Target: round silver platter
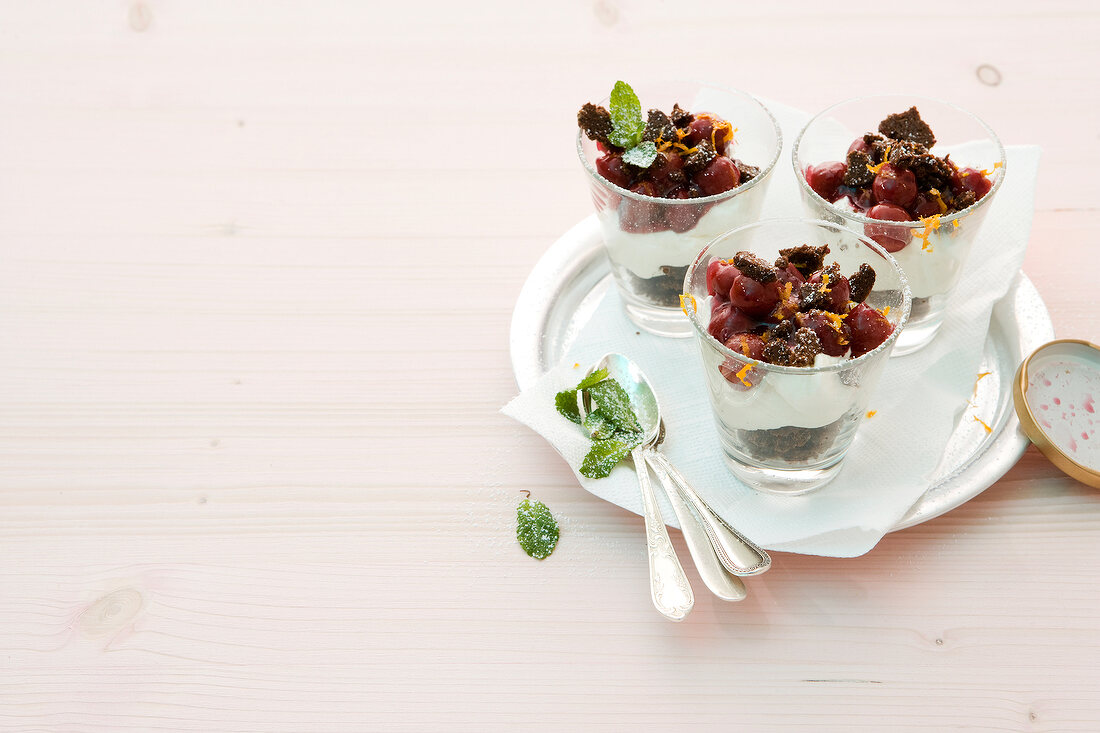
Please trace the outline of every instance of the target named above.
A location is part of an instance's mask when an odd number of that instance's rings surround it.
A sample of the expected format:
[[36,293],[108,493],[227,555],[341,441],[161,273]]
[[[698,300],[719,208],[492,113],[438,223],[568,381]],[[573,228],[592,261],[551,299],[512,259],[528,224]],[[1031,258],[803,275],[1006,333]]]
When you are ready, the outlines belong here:
[[[1021,271],[993,312],[979,372],[985,375],[976,382],[973,409],[964,414],[948,443],[948,448],[929,488],[891,531],[916,525],[956,508],[992,485],[1018,461],[1028,444],[1012,405],[1012,380],[1018,365],[1038,346],[1054,338],[1053,328],[1047,309],[1030,280]],[[577,224],[552,245],[532,270],[517,300],[511,324],[510,347],[513,370],[519,388],[524,390],[560,361],[612,282],[594,214]]]

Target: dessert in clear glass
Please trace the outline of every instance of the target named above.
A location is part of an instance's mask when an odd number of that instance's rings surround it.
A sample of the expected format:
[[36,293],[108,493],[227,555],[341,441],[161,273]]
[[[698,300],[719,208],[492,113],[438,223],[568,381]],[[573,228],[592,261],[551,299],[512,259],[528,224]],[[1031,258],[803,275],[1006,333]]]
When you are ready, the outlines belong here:
[[739,228],[715,239],[695,258],[685,278],[683,305],[698,342],[723,455],[732,472],[748,486],[771,493],[800,494],[821,487],[835,476],[865,414],[878,378],[909,317],[911,300],[906,279],[896,261],[875,241],[833,222],[775,218]]
[[[611,270],[629,318],[643,330],[662,336],[688,337],[692,328],[679,309],[679,295],[687,267],[701,248],[720,233],[757,219],[764,200],[766,186],[782,146],[781,132],[773,116],[757,99],[743,92],[699,83],[656,83],[639,87],[637,91],[619,81],[609,98],[598,104],[586,103],[578,114],[577,150],[588,179]],[[629,119],[641,124],[631,129]]]
[[910,353],[929,343],[943,322],[947,298],[954,289],[994,197],[1004,181],[1006,152],[994,132],[976,116],[948,102],[910,95],[885,95],[855,99],[836,104],[815,116],[800,133],[793,146],[793,164],[807,215],[844,225],[875,240],[894,256],[908,277],[913,299],[911,319],[893,354]]

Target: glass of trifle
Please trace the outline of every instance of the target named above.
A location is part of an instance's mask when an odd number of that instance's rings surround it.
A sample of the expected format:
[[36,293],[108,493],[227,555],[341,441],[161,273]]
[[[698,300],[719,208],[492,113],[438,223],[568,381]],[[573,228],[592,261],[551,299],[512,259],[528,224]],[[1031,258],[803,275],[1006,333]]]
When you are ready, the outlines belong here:
[[577,151],[587,175],[610,267],[628,318],[641,329],[660,336],[688,337],[692,328],[679,309],[679,296],[687,267],[701,249],[718,234],[757,219],[764,200],[765,188],[783,145],[776,118],[757,100],[745,92],[698,83],[653,83],[635,90],[622,81],[616,83],[609,97],[598,104],[586,103],[578,113]]
[[682,303],[697,339],[723,453],[731,472],[747,485],[773,494],[802,494],[820,487],[835,477],[863,419],[880,374],[909,317],[911,301],[907,280],[897,262],[876,242],[837,223],[799,219],[769,219],[718,236],[697,255],[686,274]]
[[956,286],[972,246],[1005,175],[1005,152],[1001,143],[989,126],[972,114],[947,102],[910,95],[884,95],[854,99],[837,104],[816,115],[800,133],[793,146],[793,164],[807,215],[842,224],[875,240],[898,261],[908,278],[913,298],[912,316],[894,351],[895,355],[910,353],[929,343],[943,322],[947,298]]

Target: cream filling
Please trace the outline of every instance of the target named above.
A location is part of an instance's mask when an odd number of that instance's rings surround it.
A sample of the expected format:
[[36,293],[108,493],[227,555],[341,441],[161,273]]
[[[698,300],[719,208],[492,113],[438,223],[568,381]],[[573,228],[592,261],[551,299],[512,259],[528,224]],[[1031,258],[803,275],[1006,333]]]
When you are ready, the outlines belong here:
[[[727,382],[718,368],[725,361],[725,357],[708,348],[703,354],[713,406],[720,420],[727,426],[734,429],[771,429],[792,426],[808,428],[823,427],[839,419],[859,404],[859,390],[857,386],[845,385],[841,380],[842,371],[814,372],[808,368],[802,373],[762,372],[755,386],[743,390]],[[835,364],[849,360],[847,356],[833,357],[819,353],[815,359],[815,367]]]

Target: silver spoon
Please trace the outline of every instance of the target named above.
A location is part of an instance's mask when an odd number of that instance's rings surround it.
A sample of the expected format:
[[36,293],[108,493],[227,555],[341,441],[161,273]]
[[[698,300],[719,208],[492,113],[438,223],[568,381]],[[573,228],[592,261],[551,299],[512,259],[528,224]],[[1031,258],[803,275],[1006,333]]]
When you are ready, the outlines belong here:
[[[744,576],[762,573],[770,567],[770,557],[765,551],[725,522],[698,494],[690,484],[665,456],[651,446],[658,440],[648,440],[652,430],[656,429],[659,436],[663,426],[656,396],[641,370],[628,358],[619,354],[606,354],[593,369],[605,368],[627,393],[637,413],[647,438],[640,447],[644,448],[645,458],[659,475],[668,476],[670,503],[677,505],[672,494],[679,494],[690,503],[696,513],[694,517],[703,528],[720,563],[732,574]],[[681,521],[682,527],[692,524]],[[582,413],[587,406],[581,406]]]
[[[673,548],[651,484],[645,454],[648,446],[657,440],[660,426],[659,412],[651,390],[638,390],[637,385],[646,383],[645,378],[633,363],[617,354],[609,354],[589,370],[589,374],[598,369],[607,369],[609,373],[626,391],[644,433],[642,441],[631,453],[634,462],[643,500],[650,576],[651,596],[656,609],[670,620],[682,621],[694,607],[694,594]],[[588,413],[587,395],[578,391],[578,403],[582,416]]]
[[677,516],[683,536],[701,578],[714,595],[725,601],[740,601],[747,597],[747,590],[744,583],[724,567],[718,556],[702,522],[692,511],[678,491],[670,475],[660,466],[655,464],[651,455],[663,440],[665,432],[664,424],[662,419],[658,436],[646,456],[647,464],[656,474]]

